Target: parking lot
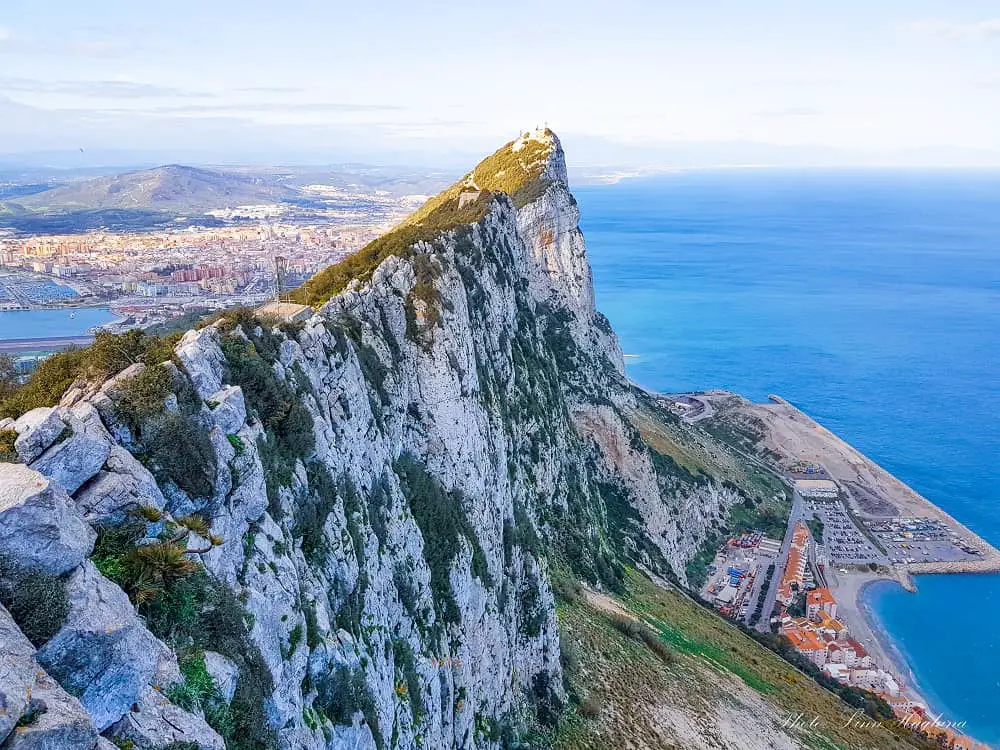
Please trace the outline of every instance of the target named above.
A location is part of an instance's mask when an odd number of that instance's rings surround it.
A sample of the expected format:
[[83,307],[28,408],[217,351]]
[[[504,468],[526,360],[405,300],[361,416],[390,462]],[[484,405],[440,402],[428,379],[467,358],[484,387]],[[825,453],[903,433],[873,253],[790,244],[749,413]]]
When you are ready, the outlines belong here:
[[886,557],[856,525],[839,500],[806,500],[804,518],[809,519],[816,516],[823,524],[823,545],[827,556],[833,563],[848,565],[866,565],[872,562],[883,564],[887,561]]
[[952,531],[945,523],[937,519],[920,517],[890,517],[865,520],[870,532],[878,538],[880,543],[886,550],[890,561],[897,563],[949,562],[976,560],[980,553],[963,542],[956,532]]

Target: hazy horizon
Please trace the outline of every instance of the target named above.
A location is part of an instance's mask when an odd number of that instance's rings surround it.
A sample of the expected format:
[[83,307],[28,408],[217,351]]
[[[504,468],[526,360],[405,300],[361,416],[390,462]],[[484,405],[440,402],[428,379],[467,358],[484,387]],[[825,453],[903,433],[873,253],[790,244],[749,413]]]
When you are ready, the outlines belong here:
[[393,1],[372,12],[344,4],[292,0],[275,13],[259,1],[222,0],[209,6],[178,0],[169,12],[105,0],[83,6],[55,0],[44,9],[25,0],[10,0],[0,12],[0,60],[12,74],[0,75],[0,153],[3,161],[58,154],[64,166],[95,166],[92,155],[110,150],[133,155],[132,162],[251,163],[362,163],[459,166],[529,128],[547,123],[560,134],[577,164],[634,167],[677,167],[761,164],[776,166],[1000,166],[1000,77],[1000,18],[985,0],[955,3],[944,12],[933,2],[842,3],[834,7],[747,7],[727,2],[708,8],[636,2],[608,6],[557,1],[542,8],[512,0],[502,14],[466,5],[436,11]]

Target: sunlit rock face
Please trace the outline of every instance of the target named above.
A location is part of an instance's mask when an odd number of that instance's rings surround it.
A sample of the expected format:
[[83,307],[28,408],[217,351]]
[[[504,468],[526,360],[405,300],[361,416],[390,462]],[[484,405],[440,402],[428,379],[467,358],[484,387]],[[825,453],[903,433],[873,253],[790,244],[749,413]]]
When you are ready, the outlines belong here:
[[[143,748],[184,741],[213,750],[224,740],[206,723],[209,713],[181,702],[175,689],[192,650],[175,632],[153,634],[139,618],[125,593],[85,558],[94,542],[90,524],[122,525],[142,514],[145,531],[138,547],[161,540],[172,519],[198,515],[210,524],[182,542],[211,577],[215,605],[198,613],[216,628],[221,611],[237,613],[233,628],[246,633],[245,654],[226,653],[225,643],[203,645],[205,668],[219,688],[218,700],[244,711],[253,699],[263,745],[293,749],[500,747],[529,726],[551,723],[564,699],[551,573],[557,559],[599,587],[624,555],[683,581],[684,565],[739,494],[711,481],[663,478],[627,416],[642,395],[624,378],[621,350],[605,318],[597,312],[577,204],[569,192],[563,151],[554,133],[539,130],[508,144],[509,154],[533,153],[532,184],[519,186],[520,202],[496,193],[479,221],[455,226],[382,261],[366,281],[353,281],[303,325],[244,319],[187,332],[177,345],[163,412],[180,416],[206,460],[168,476],[142,446],[144,427],[116,408],[117,393],[145,370],[131,367],[110,386],[80,387],[58,412],[31,415],[16,446],[37,471],[39,485],[16,502],[45,506],[46,519],[27,522],[10,510],[20,527],[49,539],[50,551],[34,562],[68,577],[70,609],[65,624],[37,657],[80,701],[96,730]],[[75,546],[60,535],[72,526]]]

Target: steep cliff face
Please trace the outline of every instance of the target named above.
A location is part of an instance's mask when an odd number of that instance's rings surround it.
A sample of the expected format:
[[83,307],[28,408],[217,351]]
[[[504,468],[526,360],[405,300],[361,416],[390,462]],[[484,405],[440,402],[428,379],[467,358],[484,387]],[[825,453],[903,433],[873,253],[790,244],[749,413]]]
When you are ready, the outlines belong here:
[[[72,694],[66,704],[89,713],[94,731],[68,747],[94,747],[97,731],[143,749],[190,741],[203,748],[511,747],[527,731],[552,725],[565,698],[551,573],[558,566],[599,587],[619,587],[628,562],[685,582],[685,566],[736,502],[764,503],[776,489],[722,445],[691,437],[695,466],[650,447],[650,423],[684,428],[625,378],[617,339],[594,305],[592,279],[561,147],[552,132],[540,130],[508,144],[443,199],[443,208],[471,221],[417,223],[413,241],[379,254],[368,273],[332,293],[304,325],[234,315],[183,335],[169,364],[135,364],[106,382],[78,382],[58,407],[38,409],[0,427],[17,434],[16,453],[28,467],[4,468],[0,499],[1,550],[7,578],[41,567],[70,593],[60,625],[20,652]],[[228,690],[198,687],[203,672]]]

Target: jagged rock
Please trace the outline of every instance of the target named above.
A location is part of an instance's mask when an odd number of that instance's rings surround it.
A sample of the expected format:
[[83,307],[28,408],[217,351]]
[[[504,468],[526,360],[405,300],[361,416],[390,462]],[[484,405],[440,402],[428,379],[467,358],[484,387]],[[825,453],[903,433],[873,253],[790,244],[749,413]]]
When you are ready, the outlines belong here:
[[111,438],[104,426],[96,409],[89,403],[83,402],[70,409],[60,409],[60,415],[72,430],[72,434],[49,448],[31,463],[32,467],[58,482],[70,493],[74,492],[101,469],[110,452]]
[[112,445],[105,465],[107,470],[102,470],[77,492],[74,501],[89,523],[97,523],[121,520],[126,512],[141,506],[150,506],[163,510],[166,501],[151,473],[125,449],[118,445]]
[[[201,557],[208,572],[235,595],[224,606],[246,648],[239,678],[271,685],[263,708],[281,750],[370,749],[393,734],[399,747],[479,747],[478,718],[496,722],[518,715],[532,694],[557,704],[563,696],[555,607],[542,554],[548,541],[536,519],[550,516],[575,539],[604,538],[602,496],[611,491],[638,516],[622,546],[635,542],[652,567],[673,569],[683,581],[684,565],[736,497],[707,473],[696,482],[660,476],[628,415],[646,402],[622,375],[621,353],[613,333],[594,307],[589,267],[558,139],[544,131],[519,138],[500,162],[512,166],[516,149],[543,154],[542,176],[515,201],[496,195],[480,219],[384,259],[367,280],[354,279],[299,330],[237,325],[224,335],[251,341],[264,361],[255,386],[284,380],[312,420],[312,435],[303,434],[304,412],[297,410],[294,426],[284,425],[280,407],[245,424],[246,403],[224,379],[227,370],[218,328],[187,332],[174,351],[184,366],[174,372],[174,392],[186,393],[188,376],[202,401],[218,469],[213,498],[190,498],[170,483],[160,488],[173,515],[202,512],[224,542]],[[44,649],[99,722],[147,747],[180,739],[175,728],[196,721],[149,687],[176,679],[176,664],[141,625],[121,591],[108,582],[91,582],[87,564],[74,575],[77,601],[69,623]],[[78,501],[95,519],[123,508],[124,498],[153,488],[107,475],[139,476],[138,470],[116,468],[113,450],[102,473],[78,491]],[[88,397],[120,445],[133,446],[104,388]],[[318,710],[344,694],[352,695],[353,709],[320,728]],[[212,674],[230,691],[229,675],[212,662]],[[442,516],[461,528],[442,539]],[[450,554],[446,571],[433,554],[444,548]],[[418,467],[409,486],[404,456]],[[67,412],[81,421],[87,400]]]
[[135,706],[108,730],[111,736],[132,741],[136,750],[159,750],[174,743],[193,743],[201,750],[225,750],[224,741],[202,718],[183,710],[172,703],[161,693],[151,688],[146,688]]
[[0,750],[93,750],[97,737],[97,731],[77,699],[65,692],[39,665],[34,657],[35,649],[17,627],[7,611],[0,605]]
[[21,632],[7,611],[0,604],[0,675],[0,741],[10,733],[27,708],[38,665],[33,658],[35,650],[33,646]]
[[151,682],[168,677],[180,679],[175,658],[168,648],[147,630],[137,616],[126,594],[116,585],[107,579],[88,560],[74,572],[68,582],[69,613],[65,625],[38,652],[38,661],[63,685],[77,694],[98,728],[102,731],[123,716]]
[[61,417],[58,410],[53,407],[40,407],[29,411],[13,422],[12,429],[18,432],[18,437],[15,443],[15,448],[21,461],[27,464],[32,462],[60,437],[68,427]]
[[175,353],[181,361],[199,396],[207,400],[222,387],[225,368],[225,358],[219,345],[219,333],[214,327],[209,326],[199,330],[190,330],[186,332],[175,348]]
[[227,386],[212,394],[207,400],[210,405],[213,421],[224,434],[235,434],[243,427],[247,416],[246,407],[242,389],[238,386]]
[[8,556],[21,567],[40,569],[51,574],[61,574],[78,566],[91,552],[96,535],[71,504],[71,500],[61,486],[52,482],[39,472],[22,464],[6,465],[0,473],[0,554]]
[[237,665],[219,653],[212,651],[205,651],[204,658],[207,671],[212,677],[216,686],[227,703],[231,701],[235,693],[239,672]]

